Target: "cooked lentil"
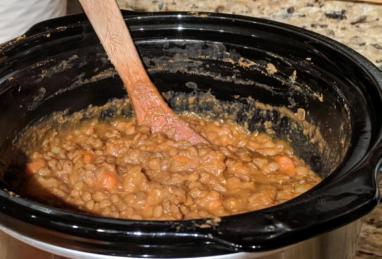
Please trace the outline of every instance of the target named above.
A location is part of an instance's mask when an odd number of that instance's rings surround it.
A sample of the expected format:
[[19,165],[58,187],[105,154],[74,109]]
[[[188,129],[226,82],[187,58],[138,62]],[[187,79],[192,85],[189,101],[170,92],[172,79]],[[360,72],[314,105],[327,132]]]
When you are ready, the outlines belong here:
[[138,126],[133,118],[115,118],[108,121],[93,119],[81,123],[75,128],[52,130],[46,135],[41,145],[27,151],[29,161],[26,166],[26,179],[23,188],[25,194],[41,201],[85,211],[92,214],[125,219],[175,220],[216,217],[256,210],[276,205],[298,196],[320,182],[320,178],[305,165],[303,161],[297,158],[289,145],[266,134],[250,133],[239,125],[225,121],[213,121],[195,116],[188,115],[182,117],[198,132],[209,141],[209,144],[201,144],[194,146],[186,142],[176,142],[159,133],[151,133],[147,127]]

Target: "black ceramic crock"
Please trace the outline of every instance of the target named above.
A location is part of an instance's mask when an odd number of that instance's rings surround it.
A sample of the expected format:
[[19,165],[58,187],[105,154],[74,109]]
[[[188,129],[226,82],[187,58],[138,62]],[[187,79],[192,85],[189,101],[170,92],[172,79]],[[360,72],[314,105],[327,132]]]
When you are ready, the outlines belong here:
[[[147,14],[125,13],[124,17],[154,82],[162,92],[172,91],[191,94],[208,92],[225,102],[241,102],[238,122],[248,121],[250,130],[263,130],[261,123],[271,118],[276,135],[282,138],[286,136],[301,157],[324,178],[321,184],[304,194],[286,203],[259,211],[224,217],[215,225],[209,219],[176,222],[120,220],[90,216],[47,206],[10,192],[6,179],[1,183],[0,200],[0,224],[21,234],[44,242],[76,250],[108,255],[135,256],[158,256],[166,257],[218,255],[243,251],[250,252],[271,250],[292,244],[348,224],[371,211],[378,204],[377,173],[381,172],[380,159],[382,155],[381,133],[382,125],[382,74],[375,66],[354,51],[332,40],[302,29],[271,21],[240,16],[200,13],[153,13]],[[86,107],[90,104],[101,105],[113,98],[124,98],[125,91],[89,24],[83,16],[71,16],[41,23],[35,26],[24,36],[0,46],[0,139],[2,170],[6,169],[15,154],[11,143],[25,127],[53,112],[67,109],[69,113]],[[274,111],[246,113],[252,107],[248,102],[248,97],[271,106],[284,106],[295,113],[302,107],[306,112],[306,120],[317,126],[325,144],[324,148],[309,142],[302,129],[292,129],[293,122]],[[277,68],[277,72],[266,73],[269,62]]]

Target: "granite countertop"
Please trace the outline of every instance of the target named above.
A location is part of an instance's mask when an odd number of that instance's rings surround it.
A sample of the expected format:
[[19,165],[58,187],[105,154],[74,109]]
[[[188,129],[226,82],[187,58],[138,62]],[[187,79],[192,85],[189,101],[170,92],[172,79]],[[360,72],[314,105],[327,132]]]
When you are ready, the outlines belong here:
[[[121,8],[143,11],[204,11],[229,13],[260,17],[279,21],[302,27],[325,35],[335,39],[345,44],[359,52],[370,60],[382,70],[382,5],[377,5],[361,3],[351,3],[339,1],[307,0],[220,0],[213,1],[201,0],[191,1],[187,0],[118,0]],[[382,203],[372,213],[365,217],[357,254],[356,259],[367,258],[382,258]],[[382,182],[380,185],[382,189]]]
[[361,3],[352,3],[340,1],[306,0],[220,0],[213,1],[199,0],[192,1],[185,0],[118,0],[121,8],[145,11],[194,11],[198,12],[203,11],[229,13],[260,17],[287,23],[305,28],[319,33],[335,39],[343,43],[356,50],[368,58],[382,70],[382,5],[377,5]]

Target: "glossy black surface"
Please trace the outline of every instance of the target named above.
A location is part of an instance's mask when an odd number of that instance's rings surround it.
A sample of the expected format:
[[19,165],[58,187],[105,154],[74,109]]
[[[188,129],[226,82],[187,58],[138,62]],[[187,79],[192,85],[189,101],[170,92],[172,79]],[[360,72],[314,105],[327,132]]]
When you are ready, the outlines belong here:
[[[237,100],[232,96],[252,97],[265,103],[288,106],[294,112],[299,106],[307,110],[307,119],[319,127],[328,146],[321,154],[317,145],[310,145],[299,130],[293,131],[289,121],[282,120],[278,114],[255,114],[251,117],[239,116],[239,120],[249,121],[252,129],[262,129],[254,122],[271,118],[275,122],[274,129],[279,137],[289,136],[299,155],[326,179],[319,186],[292,201],[265,210],[222,218],[220,223],[210,228],[200,228],[207,220],[174,222],[126,221],[80,215],[46,206],[20,197],[15,197],[5,191],[6,182],[0,192],[0,223],[16,231],[43,241],[69,248],[103,254],[164,257],[212,255],[242,251],[264,251],[294,243],[344,225],[366,214],[377,204],[379,196],[376,183],[377,165],[382,155],[381,132],[382,119],[378,114],[382,107],[382,75],[371,63],[353,51],[333,41],[313,33],[290,26],[265,20],[225,15],[176,13],[126,14],[125,18],[130,26],[138,47],[153,80],[163,93],[172,89],[181,92],[193,92],[187,85],[191,80],[200,92],[208,90],[218,98],[227,102],[242,102],[242,113],[250,106],[243,100]],[[81,15],[54,20],[37,25],[28,32],[25,38],[10,42],[0,47],[0,142],[2,167],[4,171],[14,154],[10,148],[11,141],[23,128],[53,111],[65,110],[76,111],[90,104],[99,105],[114,97],[122,98],[125,94],[119,79],[112,71],[93,83],[87,80],[100,71],[109,71],[111,66],[89,25]],[[253,60],[260,66],[245,68],[222,61],[229,57],[236,63],[242,58]],[[273,76],[263,74],[267,62],[275,64],[279,71]],[[289,79],[295,69],[297,73],[296,83]],[[323,100],[317,97],[317,93],[322,94]]]

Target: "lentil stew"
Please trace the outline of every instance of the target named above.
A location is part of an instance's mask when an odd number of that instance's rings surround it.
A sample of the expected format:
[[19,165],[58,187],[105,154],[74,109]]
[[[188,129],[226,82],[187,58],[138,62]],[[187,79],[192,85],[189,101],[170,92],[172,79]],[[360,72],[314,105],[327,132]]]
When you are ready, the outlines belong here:
[[[283,141],[274,139],[269,135],[255,132],[251,133],[241,126],[232,122],[223,120],[212,120],[191,114],[186,114],[182,116],[195,130],[208,140],[208,144],[191,145],[187,142],[176,142],[159,133],[151,133],[147,127],[138,126],[133,117],[127,118],[117,117],[106,120],[94,118],[78,123],[75,127],[52,129],[44,133],[43,141],[34,147],[25,149],[28,160],[20,190],[22,194],[55,206],[66,207],[100,216],[140,220],[176,220],[217,217],[257,210],[276,205],[296,197],[316,185],[321,180],[302,160],[295,156],[291,147]],[[39,125],[32,130],[39,131]]]

